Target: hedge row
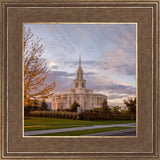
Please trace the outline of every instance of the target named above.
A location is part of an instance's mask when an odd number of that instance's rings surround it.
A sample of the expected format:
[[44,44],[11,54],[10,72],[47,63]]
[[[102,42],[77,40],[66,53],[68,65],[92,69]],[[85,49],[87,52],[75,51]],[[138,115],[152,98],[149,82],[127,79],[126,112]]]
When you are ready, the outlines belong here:
[[93,120],[91,121],[96,120],[136,120],[136,116],[134,114],[134,116],[126,114],[109,114],[103,113],[87,112],[83,112],[79,115],[79,119],[84,120]]
[[30,116],[35,117],[40,117],[55,118],[70,119],[76,119],[76,113],[72,112],[62,112],[48,111],[32,111],[31,113],[30,111]]
[[[109,114],[105,113],[89,112],[83,112],[79,115],[79,119],[82,120],[92,120],[90,121],[99,120],[136,120],[136,116],[134,114],[134,116],[127,114]],[[76,112],[64,112],[58,111],[60,112],[50,111],[32,111],[29,116],[36,117],[41,117],[54,118],[71,119],[76,119],[77,115],[76,116]]]

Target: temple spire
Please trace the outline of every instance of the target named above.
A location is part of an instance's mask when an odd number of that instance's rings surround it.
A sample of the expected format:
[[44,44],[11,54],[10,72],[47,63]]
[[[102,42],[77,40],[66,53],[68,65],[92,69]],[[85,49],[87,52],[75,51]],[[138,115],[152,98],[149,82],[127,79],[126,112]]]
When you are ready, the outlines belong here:
[[79,55],[79,65],[77,71],[76,70],[77,74],[76,79],[74,81],[74,88],[85,88],[86,86],[86,82],[83,78],[83,70],[81,66],[81,52]]
[[79,67],[81,67],[81,52],[79,55]]

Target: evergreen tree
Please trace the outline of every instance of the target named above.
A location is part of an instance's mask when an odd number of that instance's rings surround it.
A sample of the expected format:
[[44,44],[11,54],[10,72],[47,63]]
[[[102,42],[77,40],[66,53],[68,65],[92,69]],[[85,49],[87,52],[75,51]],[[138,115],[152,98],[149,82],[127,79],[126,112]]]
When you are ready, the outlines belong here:
[[45,101],[44,99],[41,104],[41,106],[40,110],[43,111],[48,111],[49,109],[48,110],[48,105]]
[[119,114],[121,112],[119,110],[122,108],[120,106],[116,106],[114,107],[113,108],[113,113],[115,114]]
[[128,98],[128,100],[124,100],[124,103],[128,109],[129,113],[132,114],[132,121],[133,119],[133,115],[136,115],[136,96],[135,98],[131,99],[133,98]]
[[36,99],[34,99],[33,104],[32,110],[34,110],[34,111],[39,109],[38,104],[38,100]]
[[80,106],[76,101],[74,101],[70,108],[71,110],[71,112],[76,112],[77,111],[77,107]]
[[24,114],[25,118],[27,116],[29,116],[30,112],[32,109],[33,108],[32,105],[26,105],[28,106],[24,107]]
[[110,113],[111,111],[106,100],[104,100],[102,105],[101,112],[106,113]]

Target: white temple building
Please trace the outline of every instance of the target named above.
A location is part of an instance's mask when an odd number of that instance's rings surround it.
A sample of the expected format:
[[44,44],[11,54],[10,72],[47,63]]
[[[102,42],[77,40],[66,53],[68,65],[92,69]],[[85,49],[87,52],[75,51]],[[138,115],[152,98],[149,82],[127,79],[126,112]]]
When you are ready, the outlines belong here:
[[59,110],[70,109],[70,108],[74,101],[76,101],[81,107],[82,111],[87,110],[91,110],[94,108],[98,108],[102,107],[102,104],[104,100],[107,100],[107,96],[102,94],[96,93],[94,93],[92,89],[87,89],[86,86],[86,80],[84,80],[83,75],[83,71],[81,65],[81,54],[79,57],[79,66],[78,66],[76,79],[74,80],[74,84],[73,88],[69,89],[67,89],[65,93],[54,95],[52,97],[52,110]]

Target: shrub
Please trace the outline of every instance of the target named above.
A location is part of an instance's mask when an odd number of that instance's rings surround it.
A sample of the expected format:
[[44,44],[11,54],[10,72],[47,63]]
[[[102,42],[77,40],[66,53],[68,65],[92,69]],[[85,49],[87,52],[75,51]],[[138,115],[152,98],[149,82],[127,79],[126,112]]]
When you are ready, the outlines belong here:
[[[80,119],[83,120],[92,120],[90,121],[99,120],[129,120],[131,119],[131,115],[127,115],[113,114],[104,113],[94,112],[82,112],[79,116]],[[136,117],[136,116],[134,116],[133,118],[135,121]]]
[[74,112],[63,112],[49,111],[31,111],[29,115],[29,116],[36,117],[43,117],[52,118],[56,118],[71,119],[76,119],[76,113]]
[[25,107],[24,108],[24,116],[29,116],[32,109],[32,107],[33,106],[29,105]]
[[100,112],[101,109],[99,108],[95,108],[94,107],[93,112]]

